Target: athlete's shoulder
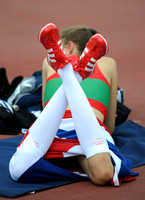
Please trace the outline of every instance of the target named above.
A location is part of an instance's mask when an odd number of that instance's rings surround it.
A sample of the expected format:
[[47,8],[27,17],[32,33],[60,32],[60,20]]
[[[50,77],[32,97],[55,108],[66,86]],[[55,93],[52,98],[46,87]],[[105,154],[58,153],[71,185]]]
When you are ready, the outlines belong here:
[[102,58],[97,61],[99,62],[97,62],[100,68],[109,71],[107,70],[112,71],[113,71],[117,69],[117,64],[115,60],[116,59],[112,59],[114,58],[104,56],[103,58],[102,56]]
[[44,74],[46,74],[47,77],[51,76],[54,72],[55,73],[54,69],[48,64],[47,58],[44,58],[42,66],[42,70]]
[[114,58],[105,56],[101,58],[98,62],[98,63],[103,64],[112,65],[116,65],[116,62]]

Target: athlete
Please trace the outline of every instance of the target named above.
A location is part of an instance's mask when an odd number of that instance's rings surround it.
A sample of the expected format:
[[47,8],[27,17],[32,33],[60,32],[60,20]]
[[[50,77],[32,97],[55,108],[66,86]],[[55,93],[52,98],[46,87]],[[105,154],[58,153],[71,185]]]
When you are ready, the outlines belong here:
[[[50,23],[45,26],[40,30],[38,38],[41,43],[45,48],[47,52],[47,58],[43,63],[43,83],[44,109],[36,121],[29,129],[10,161],[9,168],[11,176],[15,181],[24,182],[35,182],[57,180],[86,180],[90,179],[95,185],[104,185],[109,183],[119,187],[121,180],[130,181],[138,174],[130,172],[130,162],[121,155],[115,145],[110,133],[112,133],[114,128],[116,109],[117,80],[116,63],[112,58],[103,57],[108,53],[108,44],[105,38],[101,34],[96,33],[91,37],[93,30],[85,29],[90,31],[90,38],[85,48],[81,54],[80,46],[75,40],[75,33],[79,33],[78,29],[84,30],[84,27],[69,29],[61,34],[62,44],[58,29],[54,24]],[[65,157],[74,157],[73,161],[78,162],[81,167],[82,171],[70,168],[66,170],[66,166],[61,167],[56,164],[58,158],[68,159]],[[81,33],[81,37],[84,35]],[[79,40],[79,35],[77,35]]]

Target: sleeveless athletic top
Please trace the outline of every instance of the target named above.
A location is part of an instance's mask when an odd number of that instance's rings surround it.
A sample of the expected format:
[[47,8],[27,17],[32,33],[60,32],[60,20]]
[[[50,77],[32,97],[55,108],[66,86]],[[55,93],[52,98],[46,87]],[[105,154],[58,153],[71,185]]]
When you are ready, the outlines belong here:
[[[109,83],[103,74],[100,70],[97,64],[96,64],[94,72],[89,78],[85,79],[81,82],[81,86],[85,93],[91,106],[95,108],[101,112],[104,116],[104,119],[106,119],[107,115],[107,109],[109,104],[110,94],[110,85]],[[57,73],[55,73],[49,77],[46,82],[46,86],[44,96],[44,104],[46,105],[51,98],[60,86],[62,84],[62,80],[61,79]],[[70,111],[66,111],[65,117],[70,116],[66,114],[71,112]]]

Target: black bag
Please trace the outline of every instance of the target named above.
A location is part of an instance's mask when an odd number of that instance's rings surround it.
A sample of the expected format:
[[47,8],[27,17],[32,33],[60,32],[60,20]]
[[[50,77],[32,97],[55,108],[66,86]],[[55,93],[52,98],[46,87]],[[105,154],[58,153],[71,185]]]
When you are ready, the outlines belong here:
[[117,95],[117,106],[116,115],[117,115],[116,117],[115,126],[117,126],[121,124],[126,121],[131,111],[131,109],[125,106],[124,103],[124,92],[122,88],[121,90],[118,86]]
[[37,118],[36,117],[34,114],[27,112],[29,111],[24,111],[20,109],[18,111],[14,111],[10,105],[6,102],[2,100],[0,100],[0,134],[6,134],[15,135],[21,132],[21,129],[24,128],[28,129]]
[[124,104],[119,102],[118,100],[117,102],[117,108],[116,115],[117,113],[115,124],[115,126],[117,126],[121,124],[126,121],[131,111],[131,109],[130,109],[124,105]]

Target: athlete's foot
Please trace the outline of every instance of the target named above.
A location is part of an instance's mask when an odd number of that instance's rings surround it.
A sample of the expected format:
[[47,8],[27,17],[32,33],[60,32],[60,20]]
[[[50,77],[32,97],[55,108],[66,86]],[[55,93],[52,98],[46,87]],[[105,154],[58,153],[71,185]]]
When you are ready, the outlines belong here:
[[71,63],[72,63],[77,60],[77,56],[69,56],[65,55],[63,51],[61,42],[58,28],[52,23],[48,23],[50,24],[45,25],[40,31],[38,35],[38,39],[45,48],[48,54],[47,58],[48,62],[52,68],[56,71],[60,68],[63,68],[66,64]]
[[78,61],[78,63],[75,67],[74,65],[74,70],[79,72],[79,73],[83,80],[84,79],[88,77],[93,73],[95,66],[96,63],[99,58],[100,60],[100,58],[108,53],[108,48],[109,50],[108,44],[105,38],[100,34],[95,34],[95,35],[91,37]]

